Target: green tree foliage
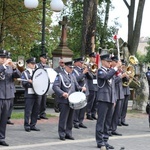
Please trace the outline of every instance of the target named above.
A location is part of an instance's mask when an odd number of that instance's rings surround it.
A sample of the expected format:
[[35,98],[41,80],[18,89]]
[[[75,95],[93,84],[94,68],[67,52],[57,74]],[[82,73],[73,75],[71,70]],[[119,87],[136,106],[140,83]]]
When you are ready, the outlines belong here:
[[[41,40],[41,31],[42,11],[42,3],[41,1],[37,9],[31,9],[25,8],[23,1],[24,0],[1,0],[0,5],[0,19],[0,47],[8,50],[12,52],[14,57],[15,55],[17,59],[18,54],[19,55],[23,55],[27,57],[29,56],[31,48],[33,47],[35,43],[39,44]],[[46,45],[48,48],[49,44],[48,38],[49,39],[50,37],[50,27],[51,19],[50,17],[52,12],[50,11],[50,7],[51,6],[47,5],[46,12],[46,41],[47,39]]]

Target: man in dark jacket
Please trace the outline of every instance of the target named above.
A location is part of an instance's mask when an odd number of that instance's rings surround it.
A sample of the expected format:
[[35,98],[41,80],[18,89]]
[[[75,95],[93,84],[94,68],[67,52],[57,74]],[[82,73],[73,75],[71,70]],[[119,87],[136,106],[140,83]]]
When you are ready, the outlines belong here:
[[38,95],[36,95],[33,89],[32,81],[32,77],[34,70],[35,72],[36,62],[36,58],[33,57],[26,60],[27,65],[27,69],[23,72],[21,77],[23,81],[22,80],[22,84],[25,89],[25,95],[24,93],[25,101],[25,106],[24,123],[24,127],[25,131],[30,132],[31,130],[36,131],[40,131],[40,129],[36,128],[36,125],[39,111],[39,107],[40,105],[38,99],[37,101]]
[[[45,93],[44,95],[40,95],[38,96],[38,100],[40,103],[40,107],[39,112],[38,119],[48,119],[46,116],[46,111],[45,113],[46,109],[46,106],[47,96]],[[40,56],[40,61],[41,62],[37,63],[36,67],[39,68],[45,69],[46,68],[50,68],[49,64],[48,66],[47,63],[47,59],[48,57],[46,53],[42,54]]]
[[60,115],[59,114],[59,119],[58,132],[60,140],[71,139],[69,140],[74,140],[74,138],[72,135],[72,131],[73,119],[74,111],[71,107],[70,109],[69,103],[68,96],[72,93],[76,91],[81,90],[85,91],[86,89],[85,87],[81,87],[77,82],[75,77],[71,74],[73,70],[73,66],[72,61],[68,62],[65,62],[65,66],[64,71],[58,74],[55,80],[53,85],[53,89],[56,95],[58,95],[57,101],[59,105]]
[[5,146],[10,146],[5,142],[6,126],[8,118],[9,109],[10,109],[11,100],[15,97],[14,92],[13,83],[14,78],[20,78],[21,74],[19,70],[17,69],[15,65],[12,61],[11,59],[7,59],[7,51],[5,50],[0,50],[0,145]]
[[96,137],[97,147],[103,149],[101,148],[108,149],[114,149],[114,147],[108,144],[109,134],[109,130],[111,122],[113,112],[113,108],[115,101],[116,103],[115,87],[115,83],[113,77],[116,72],[117,71],[119,66],[121,66],[121,64],[119,61],[114,68],[110,68],[110,64],[111,60],[108,53],[100,56],[102,65],[100,69],[98,71],[97,77],[98,81],[98,85],[97,100],[97,110],[98,118],[96,126]]

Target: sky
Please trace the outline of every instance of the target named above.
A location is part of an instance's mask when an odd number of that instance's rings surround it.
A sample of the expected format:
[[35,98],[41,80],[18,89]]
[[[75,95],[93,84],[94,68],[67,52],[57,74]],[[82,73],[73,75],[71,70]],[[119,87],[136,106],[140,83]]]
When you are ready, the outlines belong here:
[[[122,25],[121,26],[119,29],[118,33],[119,37],[120,37],[125,41],[127,41],[127,34],[128,24],[127,20],[128,10],[126,6],[123,1],[124,0],[113,0],[113,2],[112,3],[115,8],[111,11],[110,16],[111,19],[110,20],[109,24],[111,24],[111,23],[114,18],[118,18],[118,22]],[[141,29],[141,36],[139,37],[148,37],[146,36],[150,37],[150,23],[149,19],[150,11],[150,0],[145,0],[145,6],[144,8],[143,17]],[[137,3],[140,0],[136,0]],[[130,0],[127,1],[130,2]],[[130,6],[130,3],[129,4]],[[137,7],[137,4],[136,5]]]

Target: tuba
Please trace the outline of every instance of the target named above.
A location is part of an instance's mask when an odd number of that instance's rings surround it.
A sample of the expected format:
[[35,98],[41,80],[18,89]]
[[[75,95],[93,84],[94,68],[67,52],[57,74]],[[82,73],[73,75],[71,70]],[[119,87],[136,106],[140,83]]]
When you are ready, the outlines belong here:
[[132,83],[134,83],[135,86],[140,87],[140,83],[136,77],[135,76],[135,70],[133,65],[137,65],[138,63],[138,61],[136,57],[132,55],[129,57],[129,64],[124,70],[125,73],[129,76],[129,80],[124,80],[123,82],[123,86],[128,86]]

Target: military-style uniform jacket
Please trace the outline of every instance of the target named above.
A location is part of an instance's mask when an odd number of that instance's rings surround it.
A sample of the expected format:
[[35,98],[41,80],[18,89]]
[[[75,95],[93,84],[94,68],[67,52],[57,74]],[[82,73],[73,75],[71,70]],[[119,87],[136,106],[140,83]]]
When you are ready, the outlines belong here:
[[97,81],[97,75],[96,74],[92,74],[91,72],[92,78],[92,79],[87,78],[88,87],[90,91],[97,91],[98,90]]
[[57,102],[60,103],[64,103],[69,104],[69,103],[68,99],[66,99],[62,96],[64,92],[67,92],[69,95],[74,92],[77,91],[81,90],[82,88],[77,82],[75,77],[71,74],[70,73],[70,78],[69,78],[67,73],[65,71],[60,73],[59,73],[56,78],[54,82],[53,87],[52,87],[55,93],[58,97],[57,98]]
[[46,64],[44,64],[44,65],[40,62],[36,64],[36,68],[44,68],[42,69],[46,68],[50,68],[50,66]]
[[[123,86],[124,95],[130,95],[130,90],[129,86]],[[129,79],[125,77],[122,79],[122,83],[126,81],[127,83],[129,80]]]
[[15,91],[14,88],[14,78],[20,78],[21,74],[19,70],[17,69],[13,69],[9,66],[6,66],[6,68],[2,65],[0,65],[0,99],[10,99],[15,97],[14,92]]
[[[31,83],[27,81],[22,81],[22,85],[25,89],[25,97],[34,97],[32,96],[36,94],[35,93],[33,89],[33,87]],[[22,73],[21,78],[22,79],[23,79],[27,80],[32,79],[33,71],[35,71],[31,69],[27,69]]]
[[115,85],[115,81],[113,77],[116,71],[112,68],[108,70],[102,66],[98,71],[97,78],[98,82],[98,86],[97,99],[98,101],[102,101],[106,102],[115,103],[116,101]]
[[115,75],[114,79],[115,77],[115,83],[116,95],[116,99],[120,99],[118,100],[123,99],[124,99],[124,94],[123,87],[122,83],[123,85],[122,80],[122,79],[119,75]]
[[86,78],[91,79],[93,78],[91,73],[87,72],[89,73],[83,74],[83,69],[82,69],[79,67],[75,67],[72,74],[76,77],[78,83],[81,87],[84,86],[86,87],[86,92],[85,93],[87,97],[89,94],[89,90],[87,80],[88,79]]
[[63,71],[64,71],[62,67],[60,66],[58,66],[58,67],[54,69],[57,73],[59,73]]

